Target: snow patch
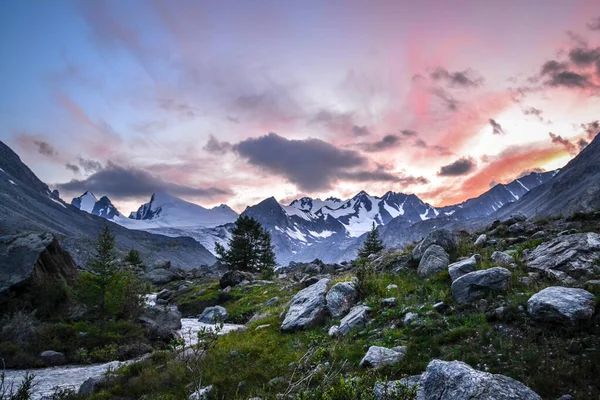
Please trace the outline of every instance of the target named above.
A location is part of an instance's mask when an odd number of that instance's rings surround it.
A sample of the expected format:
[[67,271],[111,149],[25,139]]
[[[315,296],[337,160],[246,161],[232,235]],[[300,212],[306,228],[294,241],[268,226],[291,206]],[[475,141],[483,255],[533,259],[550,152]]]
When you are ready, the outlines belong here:
[[63,203],[51,197],[49,197],[49,199],[56,203],[60,205],[64,208],[67,208]]
[[14,185],[18,186],[15,182],[9,179],[9,182]]

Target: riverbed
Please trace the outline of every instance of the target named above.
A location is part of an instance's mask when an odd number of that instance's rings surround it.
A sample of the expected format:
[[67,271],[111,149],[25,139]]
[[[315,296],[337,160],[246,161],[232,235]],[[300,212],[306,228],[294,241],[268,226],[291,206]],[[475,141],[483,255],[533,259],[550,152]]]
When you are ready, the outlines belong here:
[[[102,364],[65,366],[25,370],[5,370],[5,384],[9,385],[14,384],[15,389],[24,378],[27,372],[29,372],[35,375],[33,392],[33,399],[40,399],[45,396],[51,396],[57,388],[78,390],[81,384],[91,377],[97,377],[102,375],[109,370],[113,370],[138,360],[121,361],[115,361]],[[218,330],[220,336],[236,330],[245,329],[244,325],[225,324],[222,326],[202,323],[193,318],[182,318],[182,328],[180,332],[187,345],[197,344],[197,334],[202,328],[213,332]]]

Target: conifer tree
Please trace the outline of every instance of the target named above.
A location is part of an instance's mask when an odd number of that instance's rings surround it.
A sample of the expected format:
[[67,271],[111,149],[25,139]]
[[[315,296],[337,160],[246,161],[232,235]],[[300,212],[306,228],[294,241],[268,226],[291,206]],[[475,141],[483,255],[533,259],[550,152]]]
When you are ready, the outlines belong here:
[[216,250],[220,261],[228,265],[233,270],[238,270],[254,272],[266,272],[272,270],[275,265],[275,256],[269,232],[262,228],[261,224],[256,220],[247,216],[240,216],[236,221],[232,233],[232,237],[229,242],[229,249],[227,250],[220,244],[216,244]]
[[363,245],[359,250],[358,255],[359,258],[367,258],[369,255],[377,253],[384,249],[383,241],[380,238],[376,227],[375,222],[373,222],[372,229],[368,234]]

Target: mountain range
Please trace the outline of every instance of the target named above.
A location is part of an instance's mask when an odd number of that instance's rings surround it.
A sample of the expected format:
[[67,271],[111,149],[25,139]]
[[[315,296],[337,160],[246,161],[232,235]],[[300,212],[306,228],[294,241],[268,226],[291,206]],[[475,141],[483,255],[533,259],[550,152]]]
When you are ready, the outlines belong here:
[[[132,248],[138,249],[146,263],[171,261],[173,265],[185,268],[198,268],[204,265],[212,265],[217,259],[201,244],[189,237],[169,237],[123,227],[97,215],[93,215],[94,211],[107,216],[100,211],[102,199],[94,203],[91,213],[82,211],[77,207],[68,204],[61,200],[57,191],[53,191],[32,172],[12,149],[0,141],[0,235],[11,235],[26,232],[50,232],[60,240],[63,247],[68,250],[78,265],[84,265],[94,246],[99,231],[108,224],[116,238],[117,251],[123,254]],[[89,194],[79,201],[79,206],[89,210],[93,198]]]
[[[457,205],[437,208],[423,201],[414,194],[389,192],[380,197],[371,195],[363,191],[346,200],[332,198],[324,199],[304,197],[282,206],[273,196],[247,208],[242,214],[256,218],[271,234],[279,263],[286,264],[292,261],[308,261],[319,258],[327,262],[336,262],[354,258],[364,236],[374,224],[384,231],[394,230],[409,231],[411,226],[428,221],[433,221],[422,226],[430,226],[442,221],[459,221],[463,223],[475,219],[481,219],[493,214],[504,206],[518,200],[531,190],[551,180],[557,171],[543,173],[533,172],[507,184],[499,184],[480,196]],[[125,227],[173,237],[190,236],[213,253],[216,242],[226,246],[237,213],[225,205],[209,209],[185,201],[164,193],[155,193],[150,200],[126,218],[119,214],[110,219]],[[387,245],[403,245],[405,240],[397,241],[398,236],[386,235]],[[91,198],[87,209],[93,207]]]
[[[389,192],[380,197],[362,191],[349,199],[328,198],[324,200],[304,197],[285,205],[271,197],[245,209],[242,214],[257,219],[271,234],[279,265],[284,265],[292,261],[304,262],[319,258],[326,262],[337,262],[354,259],[368,231],[375,223],[386,246],[400,246],[419,239],[432,230],[444,227],[452,229],[472,229],[516,213],[522,213],[529,217],[551,215],[568,215],[578,211],[587,211],[600,208],[600,139],[596,138],[582,152],[559,171],[533,172],[506,184],[498,184],[479,196],[456,205],[436,208],[413,194]],[[44,230],[62,235],[67,248],[73,250],[76,258],[86,252],[84,244],[89,244],[94,232],[107,221],[113,222],[120,246],[148,249],[153,256],[173,260],[186,267],[213,263],[215,243],[227,244],[237,213],[224,204],[213,208],[206,208],[162,192],[156,193],[128,217],[121,214],[106,196],[99,198],[89,191],[74,199],[67,205],[29,170],[12,150],[0,142],[0,180],[3,184],[0,193],[4,201],[0,205],[1,233],[9,233],[21,229]]]

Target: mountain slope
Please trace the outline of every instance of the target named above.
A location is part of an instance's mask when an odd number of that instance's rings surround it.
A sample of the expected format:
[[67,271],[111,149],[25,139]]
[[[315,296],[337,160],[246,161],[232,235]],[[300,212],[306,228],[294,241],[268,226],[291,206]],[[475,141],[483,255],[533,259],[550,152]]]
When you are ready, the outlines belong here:
[[83,212],[72,206],[66,204],[41,181],[34,174],[7,145],[0,141],[0,234],[13,234],[25,231],[51,232],[61,239],[61,245],[67,249],[79,265],[84,264],[94,244],[98,233],[107,223],[115,235],[118,251],[125,252],[132,248],[137,248],[148,263],[156,260],[170,260],[174,265],[186,268],[192,268],[214,264],[215,258],[208,250],[190,237],[171,238],[140,231],[131,231],[100,217]]
[[451,216],[456,219],[461,219],[481,218],[492,214],[508,204],[517,201],[531,190],[549,181],[556,175],[558,171],[551,171],[542,173],[534,172],[513,181],[507,184],[498,184],[478,197],[467,200],[460,204],[439,209],[441,214],[447,216]]
[[552,180],[536,188],[526,195],[519,201],[495,213],[493,218],[503,218],[513,213],[520,212],[530,217],[539,216],[568,216],[579,211],[586,212],[600,209],[600,134],[598,134],[591,143],[564,167],[560,170]]

